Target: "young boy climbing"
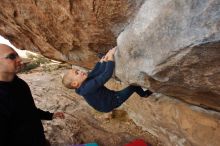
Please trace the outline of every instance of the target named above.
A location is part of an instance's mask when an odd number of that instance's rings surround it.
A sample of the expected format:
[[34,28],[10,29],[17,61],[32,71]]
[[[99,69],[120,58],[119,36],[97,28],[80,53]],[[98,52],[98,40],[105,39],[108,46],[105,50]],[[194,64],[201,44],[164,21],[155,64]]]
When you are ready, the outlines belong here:
[[143,97],[147,97],[149,96],[153,93],[149,90],[144,91],[140,86],[135,86],[131,85],[120,91],[116,91],[108,89],[104,85],[111,77],[112,76],[115,64],[114,59],[114,54],[116,50],[116,47],[108,51],[108,52],[95,66],[93,70],[89,73],[76,69],[72,69],[68,71],[67,72],[63,77],[62,84],[63,82],[64,86],[70,89],[75,89],[76,93],[84,97],[88,104],[92,106],[95,109],[101,112],[109,112],[118,107],[123,103],[135,92],[140,96]]

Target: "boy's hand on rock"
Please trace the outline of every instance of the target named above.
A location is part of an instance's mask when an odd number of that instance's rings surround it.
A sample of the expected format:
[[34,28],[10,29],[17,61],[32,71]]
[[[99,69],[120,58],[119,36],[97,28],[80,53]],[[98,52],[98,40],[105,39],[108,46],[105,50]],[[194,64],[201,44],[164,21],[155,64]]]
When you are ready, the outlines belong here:
[[100,61],[101,63],[104,62],[108,61],[107,58],[108,60],[108,56],[106,55],[102,57]]
[[112,54],[115,54],[116,50],[117,47],[115,47],[110,50]]
[[116,47],[115,47],[111,49],[107,52],[106,57],[107,61],[113,61],[114,59],[114,54],[116,50]]

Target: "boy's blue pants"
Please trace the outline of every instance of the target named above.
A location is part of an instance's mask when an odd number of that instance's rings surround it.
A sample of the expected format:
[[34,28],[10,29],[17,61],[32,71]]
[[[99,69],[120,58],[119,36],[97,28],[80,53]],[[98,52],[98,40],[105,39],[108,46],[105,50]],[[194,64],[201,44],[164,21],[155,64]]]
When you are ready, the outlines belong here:
[[148,90],[144,91],[140,86],[135,86],[131,85],[119,91],[116,91],[116,98],[117,99],[113,100],[113,105],[111,105],[115,108],[119,107],[123,102],[125,102],[135,91],[139,96],[143,97],[148,95],[149,93],[150,95],[150,91]]

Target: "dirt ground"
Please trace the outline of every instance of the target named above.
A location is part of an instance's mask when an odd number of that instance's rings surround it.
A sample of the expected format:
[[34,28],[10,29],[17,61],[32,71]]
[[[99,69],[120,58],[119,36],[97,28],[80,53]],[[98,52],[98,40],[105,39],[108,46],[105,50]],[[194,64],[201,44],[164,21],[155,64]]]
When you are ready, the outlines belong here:
[[61,111],[65,113],[65,119],[55,119],[52,121],[43,121],[44,126],[45,130],[45,134],[53,146],[72,144],[77,144],[97,142],[100,146],[122,146],[125,144],[130,142],[135,139],[143,139],[144,141],[149,143],[153,146],[157,146],[161,145],[157,139],[149,133],[143,130],[139,127],[128,117],[127,112],[123,110],[123,106],[109,114],[105,114],[98,112],[93,109],[85,102],[83,98],[75,94],[74,90],[69,90],[62,86],[61,81],[61,77],[63,73],[66,69],[62,68],[58,69],[58,68],[53,71],[44,71],[40,68],[39,68],[27,73],[20,74],[18,75],[28,83],[30,87],[37,106],[42,109],[50,112]]

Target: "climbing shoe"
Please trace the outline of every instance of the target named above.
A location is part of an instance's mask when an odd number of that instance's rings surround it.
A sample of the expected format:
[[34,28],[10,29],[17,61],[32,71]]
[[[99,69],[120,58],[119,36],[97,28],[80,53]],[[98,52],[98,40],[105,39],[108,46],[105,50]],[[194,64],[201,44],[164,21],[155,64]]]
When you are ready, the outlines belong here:
[[141,97],[146,98],[148,97],[152,94],[154,93],[149,90],[144,91],[145,93],[145,95]]

